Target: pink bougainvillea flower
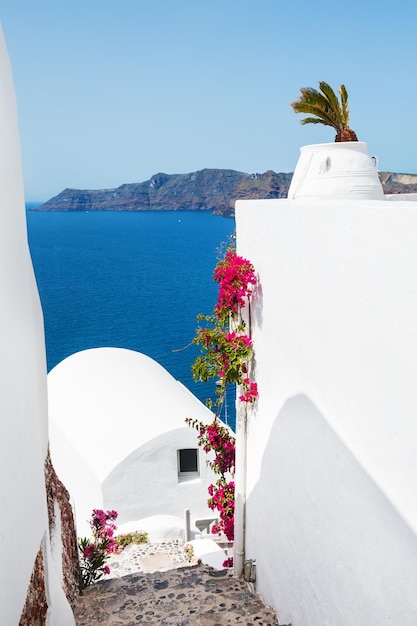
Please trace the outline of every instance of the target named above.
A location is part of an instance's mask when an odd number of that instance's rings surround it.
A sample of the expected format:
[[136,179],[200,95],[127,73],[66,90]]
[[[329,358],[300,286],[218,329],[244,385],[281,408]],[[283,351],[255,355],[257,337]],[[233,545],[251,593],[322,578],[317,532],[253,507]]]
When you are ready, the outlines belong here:
[[94,555],[94,544],[90,544],[92,543],[86,545],[83,551],[83,554],[84,558],[89,559],[91,559]]
[[239,307],[244,308],[247,299],[249,299],[252,293],[252,288],[256,283],[256,279],[254,269],[251,263],[242,257],[237,255],[235,251],[229,250],[226,254],[223,260],[219,262],[215,269],[213,277],[215,281],[219,284],[219,293],[215,311],[218,316],[223,319],[231,313],[235,314]]
[[[214,403],[211,399],[207,401],[209,408],[216,407],[217,409],[213,423],[208,426],[193,420],[186,421],[198,430],[198,442],[205,452],[214,453],[214,457],[207,460],[209,465],[219,477],[216,483],[209,486],[208,490],[209,496],[208,505],[210,509],[218,511],[218,522],[212,526],[212,532],[219,535],[224,534],[231,542],[234,538],[234,524],[235,490],[234,482],[227,479],[228,474],[233,478],[235,469],[235,440],[229,429],[222,427],[218,418],[229,383],[240,385],[240,402],[254,403],[258,395],[257,384],[249,379],[248,369],[253,347],[252,339],[245,332],[245,322],[236,315],[250,300],[256,280],[254,267],[249,261],[236,254],[235,249],[228,249],[222,260],[216,266],[213,277],[219,288],[217,300],[213,316],[199,316],[198,319],[205,319],[211,327],[198,329],[194,343],[200,345],[205,356],[197,358],[195,363],[192,367],[194,380],[203,382],[218,377],[216,392],[217,399]],[[229,328],[230,320],[237,322],[233,331]],[[223,566],[231,566],[232,562],[229,558]]]
[[108,554],[117,552],[118,551],[118,547],[116,542],[114,539],[110,539],[107,546],[106,550]]
[[119,551],[116,542],[113,537],[116,526],[113,522],[117,517],[117,512],[113,510],[104,511],[100,509],[93,509],[90,524],[93,536],[92,542],[85,538],[79,540],[78,545],[80,552],[80,568],[81,572],[80,583],[80,590],[95,582],[104,574],[110,574],[110,569],[105,563],[110,553]]

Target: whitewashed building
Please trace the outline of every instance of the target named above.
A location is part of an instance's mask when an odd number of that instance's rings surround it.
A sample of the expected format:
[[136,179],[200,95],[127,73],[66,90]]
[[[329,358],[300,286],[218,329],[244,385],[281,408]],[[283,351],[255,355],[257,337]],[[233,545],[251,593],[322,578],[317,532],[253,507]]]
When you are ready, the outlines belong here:
[[60,363],[48,374],[48,386],[51,454],[56,470],[71,494],[76,514],[78,535],[88,534],[88,521],[93,508],[115,509],[118,513],[118,525],[136,521],[141,530],[163,532],[164,517],[166,524],[166,535],[172,538],[184,538],[186,510],[190,510],[191,522],[216,518],[207,506],[208,486],[217,479],[206,463],[207,455],[197,444],[197,431],[184,423],[187,417],[207,423],[211,422],[214,416],[192,393],[149,356],[130,350],[119,348],[97,348],[75,353]]
[[240,574],[245,560],[256,561],[256,588],[278,612],[281,622],[301,626],[390,626],[394,623],[410,626],[417,624],[417,294],[417,196],[384,197],[376,173],[376,159],[368,157],[365,143],[312,145],[303,149],[287,200],[237,201],[236,212],[238,253],[252,261],[260,279],[252,300],[250,324],[254,345],[255,378],[258,383],[259,402],[246,416],[242,409],[238,419],[236,566]]

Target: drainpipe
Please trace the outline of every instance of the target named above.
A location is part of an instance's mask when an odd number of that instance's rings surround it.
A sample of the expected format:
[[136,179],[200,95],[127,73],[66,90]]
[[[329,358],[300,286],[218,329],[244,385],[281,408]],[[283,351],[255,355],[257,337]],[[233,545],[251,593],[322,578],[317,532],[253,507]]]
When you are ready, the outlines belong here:
[[246,508],[246,484],[247,462],[247,404],[236,400],[237,407],[236,416],[236,457],[235,480],[235,530],[234,553],[234,573],[236,577],[241,577],[243,573],[243,566],[245,559]]
[[[238,401],[239,389],[237,389],[236,400],[236,439],[235,494],[235,530],[234,553],[234,575],[240,578],[243,574],[245,555],[246,515],[247,468],[247,430],[248,410],[247,403]],[[250,337],[251,335],[251,327],[250,304],[248,304],[248,311],[247,330]],[[240,319],[241,313],[238,314]]]

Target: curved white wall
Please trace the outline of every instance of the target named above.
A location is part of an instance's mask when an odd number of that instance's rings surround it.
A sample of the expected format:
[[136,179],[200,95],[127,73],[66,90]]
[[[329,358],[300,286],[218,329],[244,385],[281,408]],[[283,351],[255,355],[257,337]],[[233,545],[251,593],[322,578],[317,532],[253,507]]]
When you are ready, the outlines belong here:
[[238,252],[252,261],[260,277],[252,305],[252,324],[260,403],[249,419],[248,452],[246,557],[257,560],[257,588],[276,609],[282,622],[305,626],[364,626],[370,623],[387,626],[394,620],[408,626],[417,624],[417,503],[415,483],[417,472],[417,342],[417,203],[376,201],[238,201],[236,207]]
[[337,142],[307,145],[300,148],[300,156],[295,169],[288,192],[288,199],[305,201],[320,198],[363,200],[384,200],[383,188],[378,176],[378,162],[377,157],[368,155],[367,143],[355,141],[353,142]]
[[[38,550],[43,542],[45,553],[49,552],[49,536],[45,489],[44,466],[48,446],[47,414],[46,365],[42,314],[28,247],[16,107],[11,69],[2,32],[0,27],[0,291],[1,295],[0,322],[1,343],[0,374],[1,387],[0,402],[1,435],[0,440],[0,506],[2,513],[0,540],[1,567],[0,576],[0,604],[1,622],[10,625],[18,624],[24,604],[32,570]],[[60,585],[54,590],[54,573],[50,568],[47,589],[49,609],[48,624],[75,624]],[[46,554],[46,570],[50,562]]]
[[197,435],[195,430],[187,426],[166,432],[145,445],[141,445],[138,437],[138,448],[125,459],[111,472],[102,485],[104,506],[108,508],[113,508],[120,512],[118,520],[120,524],[152,516],[169,515],[183,519],[185,509],[190,509],[191,520],[211,518],[217,516],[207,507],[208,493],[208,486],[217,479],[206,464],[207,455],[202,449],[198,448],[200,474],[196,479],[179,479],[177,467],[177,450],[187,448],[197,448]]
[[197,448],[197,432],[184,424],[187,417],[208,423],[214,416],[201,402],[154,360],[144,354],[121,348],[96,348],[73,354],[55,367],[48,375],[48,383],[51,453],[56,470],[70,492],[75,504],[78,535],[89,534],[88,522],[93,508],[103,507],[118,510],[118,524],[161,515],[184,517],[184,509],[190,508],[192,519],[213,517],[207,505],[207,488],[216,478],[207,465],[205,452],[198,448],[200,473],[197,479],[178,479],[177,450],[187,448]]

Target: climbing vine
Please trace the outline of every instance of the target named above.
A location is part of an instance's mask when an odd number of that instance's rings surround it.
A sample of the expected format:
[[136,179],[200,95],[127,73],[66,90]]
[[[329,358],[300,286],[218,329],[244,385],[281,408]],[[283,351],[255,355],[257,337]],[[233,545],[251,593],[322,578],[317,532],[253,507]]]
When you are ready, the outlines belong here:
[[[238,385],[240,389],[239,401],[249,403],[255,402],[258,395],[257,384],[251,379],[248,368],[252,353],[252,341],[246,332],[246,325],[239,314],[249,301],[256,282],[254,267],[250,262],[237,254],[231,245],[215,267],[213,278],[219,287],[218,298],[212,315],[201,315],[197,317],[199,323],[193,343],[200,347],[200,353],[191,367],[194,381],[201,382],[216,380],[215,398],[208,398],[205,403],[214,413],[214,420],[208,425],[197,420],[187,419],[187,423],[198,431],[198,443],[206,453],[213,452],[215,457],[207,462],[218,477],[216,483],[209,486],[208,507],[219,512],[219,522],[211,529],[214,534],[224,534],[230,542],[234,540],[235,487],[234,483],[235,461],[235,438],[229,428],[225,427],[220,420],[220,412],[226,396],[227,389],[230,384]],[[230,567],[232,563],[229,558],[224,565]]]

